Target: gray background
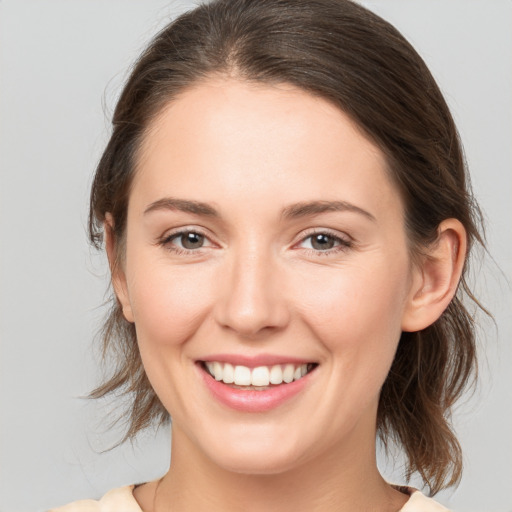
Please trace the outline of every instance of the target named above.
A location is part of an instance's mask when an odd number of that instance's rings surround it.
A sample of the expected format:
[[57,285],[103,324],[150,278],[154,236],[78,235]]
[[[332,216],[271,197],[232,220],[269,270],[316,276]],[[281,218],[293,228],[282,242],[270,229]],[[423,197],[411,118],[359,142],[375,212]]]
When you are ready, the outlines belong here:
[[[108,135],[108,119],[130,63],[161,25],[193,2],[154,0],[0,0],[0,422],[0,512],[35,511],[83,497],[98,497],[111,487],[156,478],[166,470],[170,448],[167,431],[145,433],[135,446],[126,445],[106,453],[99,453],[117,440],[121,429],[106,432],[105,405],[81,399],[100,378],[92,347],[94,333],[99,324],[107,282],[105,260],[87,247],[85,232],[88,189],[93,169]],[[512,512],[512,317],[511,282],[512,270],[512,150],[512,1],[506,0],[375,0],[364,2],[393,23],[409,38],[426,60],[440,84],[458,122],[473,177],[474,188],[487,216],[490,257],[474,268],[476,291],[495,316],[497,325],[483,320],[480,339],[483,354],[480,389],[457,409],[454,420],[466,455],[466,470],[460,488],[443,493],[437,498],[457,511]],[[399,482],[399,464],[394,468],[381,462],[387,477]]]

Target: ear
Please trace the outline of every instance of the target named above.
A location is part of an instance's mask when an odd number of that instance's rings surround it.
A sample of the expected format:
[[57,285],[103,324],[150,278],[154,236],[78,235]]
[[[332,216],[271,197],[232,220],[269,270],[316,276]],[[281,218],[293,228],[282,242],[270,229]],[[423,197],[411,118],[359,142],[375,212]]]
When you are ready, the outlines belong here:
[[111,280],[115,294],[121,306],[125,319],[129,322],[134,323],[133,314],[129,297],[125,273],[121,263],[121,259],[119,253],[119,248],[116,242],[114,231],[114,223],[112,215],[107,212],[105,216],[104,227],[105,244],[111,275]]
[[466,231],[461,222],[452,218],[444,221],[439,225],[437,240],[426,249],[426,254],[422,255],[422,261],[414,266],[412,284],[402,320],[402,330],[412,332],[422,330],[436,321],[448,306],[456,292],[463,268],[467,249],[467,238]]

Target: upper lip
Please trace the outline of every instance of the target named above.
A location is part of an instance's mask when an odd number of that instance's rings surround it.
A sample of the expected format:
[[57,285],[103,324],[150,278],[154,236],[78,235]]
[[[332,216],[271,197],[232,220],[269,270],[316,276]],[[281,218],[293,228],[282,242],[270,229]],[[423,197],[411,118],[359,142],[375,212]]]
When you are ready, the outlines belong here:
[[289,356],[268,354],[260,354],[252,356],[233,354],[213,354],[199,360],[203,362],[218,362],[229,363],[235,366],[238,365],[253,368],[261,366],[268,366],[290,364],[301,365],[316,362],[309,359],[306,359]]

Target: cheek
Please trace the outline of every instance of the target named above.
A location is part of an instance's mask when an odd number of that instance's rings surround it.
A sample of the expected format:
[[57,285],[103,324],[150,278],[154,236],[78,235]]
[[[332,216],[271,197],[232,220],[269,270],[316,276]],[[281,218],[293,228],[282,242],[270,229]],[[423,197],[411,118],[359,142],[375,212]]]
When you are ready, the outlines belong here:
[[185,266],[181,267],[173,267],[164,261],[160,262],[153,262],[138,273],[136,267],[132,273],[132,280],[128,284],[129,294],[140,346],[150,345],[163,347],[181,344],[191,336],[208,313],[211,302],[211,291],[208,286],[211,281],[205,273],[199,269]]
[[348,266],[330,271],[323,280],[320,276],[304,275],[301,280],[302,286],[295,292],[302,297],[301,306],[302,316],[330,353],[351,354],[355,357],[340,357],[341,364],[354,364],[354,358],[378,361],[382,356],[387,360],[392,359],[401,331],[401,322],[407,290],[407,276],[403,269],[407,267],[405,263],[371,265],[367,264]]
[[212,291],[206,284],[212,282],[204,273],[192,266],[179,268],[170,266],[167,262],[153,261],[149,264],[140,266],[138,271],[131,272],[132,279],[128,284],[139,349],[146,374],[154,390],[166,409],[170,412],[175,420],[191,407],[190,391],[180,386],[180,378],[183,374],[183,369],[189,367],[190,363],[184,355],[183,349],[204,323],[211,309]]

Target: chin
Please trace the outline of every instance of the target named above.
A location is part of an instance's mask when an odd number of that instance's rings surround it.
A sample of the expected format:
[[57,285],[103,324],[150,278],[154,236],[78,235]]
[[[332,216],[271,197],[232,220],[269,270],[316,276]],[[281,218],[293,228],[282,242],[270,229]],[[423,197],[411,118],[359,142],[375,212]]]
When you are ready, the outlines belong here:
[[249,475],[275,475],[284,473],[296,467],[299,463],[295,457],[265,457],[261,453],[257,456],[249,457],[235,454],[231,457],[224,457],[213,461],[225,470],[234,473]]
[[225,443],[221,441],[210,446],[207,455],[217,466],[234,473],[258,475],[272,475],[286,472],[300,464],[304,458],[304,445],[301,450],[289,437],[284,437],[282,432],[279,436],[261,434],[252,436],[246,432],[242,432],[236,437],[224,437]]

